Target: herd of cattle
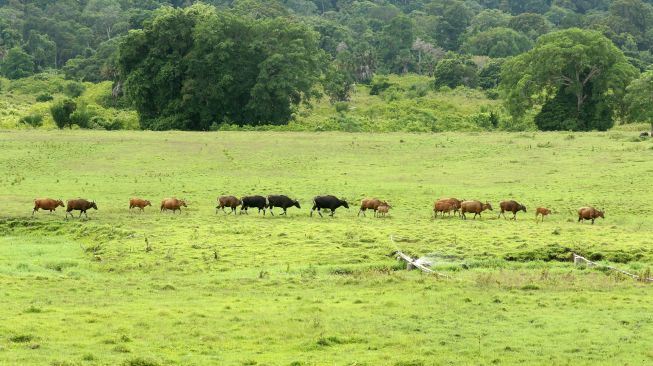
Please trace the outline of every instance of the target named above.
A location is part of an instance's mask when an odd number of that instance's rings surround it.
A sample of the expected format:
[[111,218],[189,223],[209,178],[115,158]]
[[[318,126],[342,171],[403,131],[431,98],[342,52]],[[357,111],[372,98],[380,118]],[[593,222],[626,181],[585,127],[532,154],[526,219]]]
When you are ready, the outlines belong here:
[[[281,208],[284,212],[280,215],[287,215],[287,209],[292,207],[301,208],[299,202],[284,195],[271,195],[266,197],[258,195],[239,198],[232,196],[222,196],[217,199],[216,214],[219,208],[226,213],[225,208],[230,208],[229,214],[235,213],[240,205],[240,214],[248,214],[248,208],[254,208],[265,215],[267,209],[273,215],[273,208]],[[487,210],[494,211],[490,203],[473,200],[461,200],[453,198],[439,199],[434,203],[433,210],[435,219],[440,214],[442,218],[446,212],[450,216],[452,212],[462,219],[467,219],[466,214],[474,214],[474,219]],[[322,217],[322,210],[330,210],[330,216],[334,216],[336,209],[340,207],[349,208],[348,202],[331,195],[314,197],[310,217],[316,209],[318,213]],[[384,217],[392,206],[385,201],[374,198],[362,200],[358,214],[365,216],[366,210],[372,210],[375,216]],[[98,208],[95,202],[84,199],[72,199],[67,201],[66,208],[66,220],[69,214],[73,218],[72,211],[80,211],[79,218],[83,214],[88,217],[86,211],[92,208],[97,210]],[[57,207],[64,207],[63,201],[49,198],[34,199],[34,205],[32,216],[39,210],[55,211]],[[513,200],[509,200],[500,202],[500,212],[498,217],[505,216],[505,211],[513,214],[512,219],[516,221],[517,213],[521,211],[526,212],[526,206]],[[598,210],[593,207],[582,207],[578,209],[578,221],[591,220],[593,225],[596,218],[604,218],[604,210]],[[174,198],[166,198],[161,201],[160,212],[169,211],[181,213],[181,207],[187,207],[186,201]],[[130,198],[129,203],[129,210],[136,208],[143,212],[146,206],[152,206],[150,201],[138,198]],[[552,210],[542,207],[537,207],[535,216],[537,221],[539,217],[544,221],[544,217],[550,214]]]

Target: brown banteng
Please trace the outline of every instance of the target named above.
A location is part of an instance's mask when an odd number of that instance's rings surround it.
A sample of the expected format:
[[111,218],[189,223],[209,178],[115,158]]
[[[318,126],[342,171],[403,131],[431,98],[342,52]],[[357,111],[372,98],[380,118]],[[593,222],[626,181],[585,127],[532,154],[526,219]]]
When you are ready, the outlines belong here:
[[455,198],[450,198],[446,199],[439,200],[441,201],[445,201],[445,200],[451,203],[452,207],[452,211],[459,216],[460,216],[460,213],[461,205],[464,200],[460,200]]
[[358,217],[362,212],[365,217],[365,212],[369,209],[374,211],[374,216],[376,216],[378,208],[381,205],[387,205],[387,202],[374,198],[372,199],[364,199],[361,201],[361,205],[359,211],[357,215]]
[[594,224],[595,219],[599,217],[604,218],[604,211],[602,210],[598,210],[593,207],[582,207],[578,209],[578,222],[580,222],[586,220],[591,220],[592,224]]
[[91,208],[98,210],[96,203],[93,201],[89,201],[85,199],[73,199],[67,201],[66,214],[66,219],[69,213],[71,217],[74,217],[71,211],[75,210],[80,211],[79,218],[83,214],[88,218],[86,211]]
[[539,207],[536,210],[536,221],[538,220],[538,216],[541,215],[542,217],[542,223],[543,221],[545,216],[549,215],[551,212],[551,210],[547,208]]
[[481,213],[486,210],[493,210],[491,205],[489,202],[483,203],[476,200],[470,201],[465,201],[461,203],[461,218],[466,220],[466,216],[465,213],[474,213],[474,220],[477,215],[481,218]]
[[498,218],[500,218],[502,214],[505,220],[505,212],[512,212],[513,214],[512,220],[516,220],[516,213],[520,211],[527,212],[525,206],[513,200],[508,200],[510,201],[504,201],[500,202],[500,208],[501,210],[498,216]]
[[33,210],[32,215],[40,209],[47,210],[51,213],[56,210],[57,207],[64,207],[64,204],[62,200],[57,200],[49,198],[34,199],[34,206]]
[[225,213],[226,215],[225,207],[229,207],[230,209],[230,214],[233,213],[235,214],[237,207],[242,203],[241,200],[234,196],[222,196],[218,198],[218,204],[216,207],[216,214],[218,210],[218,209],[222,209]]
[[139,208],[141,212],[143,212],[145,207],[150,206],[151,206],[151,202],[148,200],[146,200],[138,198],[130,198],[129,203],[129,208],[130,210],[134,208]]
[[172,210],[174,214],[178,209],[181,215],[181,207],[187,207],[186,203],[184,200],[180,200],[175,198],[167,198],[161,201],[160,209],[160,212],[163,212],[165,210]]
[[433,209],[434,213],[434,217],[437,217],[437,213],[441,213],[443,218],[444,216],[444,212],[449,213],[450,216],[451,211],[455,209],[455,204],[450,201],[448,200],[450,199],[446,199],[442,200],[439,200],[434,203],[434,207]]
[[387,204],[382,204],[377,207],[378,218],[379,217],[383,216],[384,218],[386,214],[388,214],[390,208],[392,208],[393,207]]

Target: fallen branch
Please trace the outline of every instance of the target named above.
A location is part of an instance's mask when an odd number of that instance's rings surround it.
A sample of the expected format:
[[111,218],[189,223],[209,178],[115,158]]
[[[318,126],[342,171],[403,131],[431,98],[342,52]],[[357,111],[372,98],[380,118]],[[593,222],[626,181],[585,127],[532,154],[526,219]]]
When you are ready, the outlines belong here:
[[601,267],[606,268],[610,270],[615,271],[630,277],[636,280],[644,282],[653,282],[653,278],[648,278],[639,276],[620,269],[612,266],[599,264],[589,260],[582,256],[573,253],[573,260],[575,265],[585,264],[589,267]]
[[[426,273],[434,274],[439,277],[450,278],[450,276],[445,275],[441,273],[436,272],[424,265],[428,262],[423,261],[418,258],[413,258],[407,255],[401,251],[397,248],[396,252],[393,254],[397,255],[397,259],[403,259],[407,264],[407,270],[410,270],[414,268],[417,268]],[[395,242],[393,237],[391,234],[390,239],[394,244]]]

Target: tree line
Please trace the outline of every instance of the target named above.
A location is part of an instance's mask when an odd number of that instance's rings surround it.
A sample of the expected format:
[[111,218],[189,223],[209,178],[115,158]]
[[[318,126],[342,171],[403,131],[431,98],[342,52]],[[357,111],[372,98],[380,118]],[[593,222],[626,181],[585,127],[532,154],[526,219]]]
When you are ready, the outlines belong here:
[[[510,117],[521,118],[536,109],[535,121],[540,129],[606,129],[617,119],[643,118],[643,112],[635,113],[635,96],[626,97],[626,87],[653,63],[653,0],[396,0],[374,1],[340,0],[217,0],[194,5],[194,1],[131,0],[0,1],[0,72],[7,78],[21,78],[49,69],[62,70],[68,78],[83,81],[113,80],[128,95],[141,115],[143,128],[207,129],[213,121],[241,124],[281,124],[291,118],[296,106],[324,93],[334,102],[347,100],[355,83],[372,83],[376,75],[414,73],[433,76],[435,88],[464,86],[503,90]],[[584,57],[563,63],[576,45],[588,41],[589,46],[578,50]],[[550,58],[561,62],[533,62]],[[575,74],[564,68],[580,68]],[[643,88],[631,87],[631,94]]]

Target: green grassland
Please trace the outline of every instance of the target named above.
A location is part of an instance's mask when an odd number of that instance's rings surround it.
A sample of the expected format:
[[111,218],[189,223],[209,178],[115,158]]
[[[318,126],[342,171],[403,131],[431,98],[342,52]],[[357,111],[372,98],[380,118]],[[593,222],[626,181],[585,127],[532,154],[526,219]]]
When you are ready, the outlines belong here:
[[[653,322],[650,285],[602,270],[574,266],[570,261],[572,251],[644,275],[653,263],[650,205],[653,142],[632,137],[638,134],[625,130],[602,133],[516,133],[376,134],[260,132],[166,133],[123,131],[0,131],[0,203],[0,365],[423,365],[514,364],[637,365],[653,363]],[[215,214],[215,199],[221,194],[286,194],[299,199],[302,209],[290,208],[287,216]],[[433,199],[450,196],[491,201],[496,210],[476,220],[431,218]],[[99,211],[89,210],[89,219],[65,219],[63,210],[31,216],[32,199],[43,196],[66,199],[80,196],[96,200]],[[448,279],[407,270],[390,255],[398,249],[415,256],[431,254],[439,259],[433,267]],[[312,196],[331,193],[348,199],[351,209],[338,209],[335,218],[309,217]],[[394,206],[388,218],[357,217],[356,202],[365,197],[385,198]],[[529,210],[515,221],[496,219],[498,201],[511,198],[523,202]],[[575,208],[586,205],[606,208],[606,218],[593,225],[576,223]],[[169,195],[186,199],[189,207],[180,214],[158,213],[158,202]],[[128,212],[128,198],[135,196],[150,199],[154,204],[141,214]],[[542,223],[535,223],[534,208],[547,206],[555,212]]]

